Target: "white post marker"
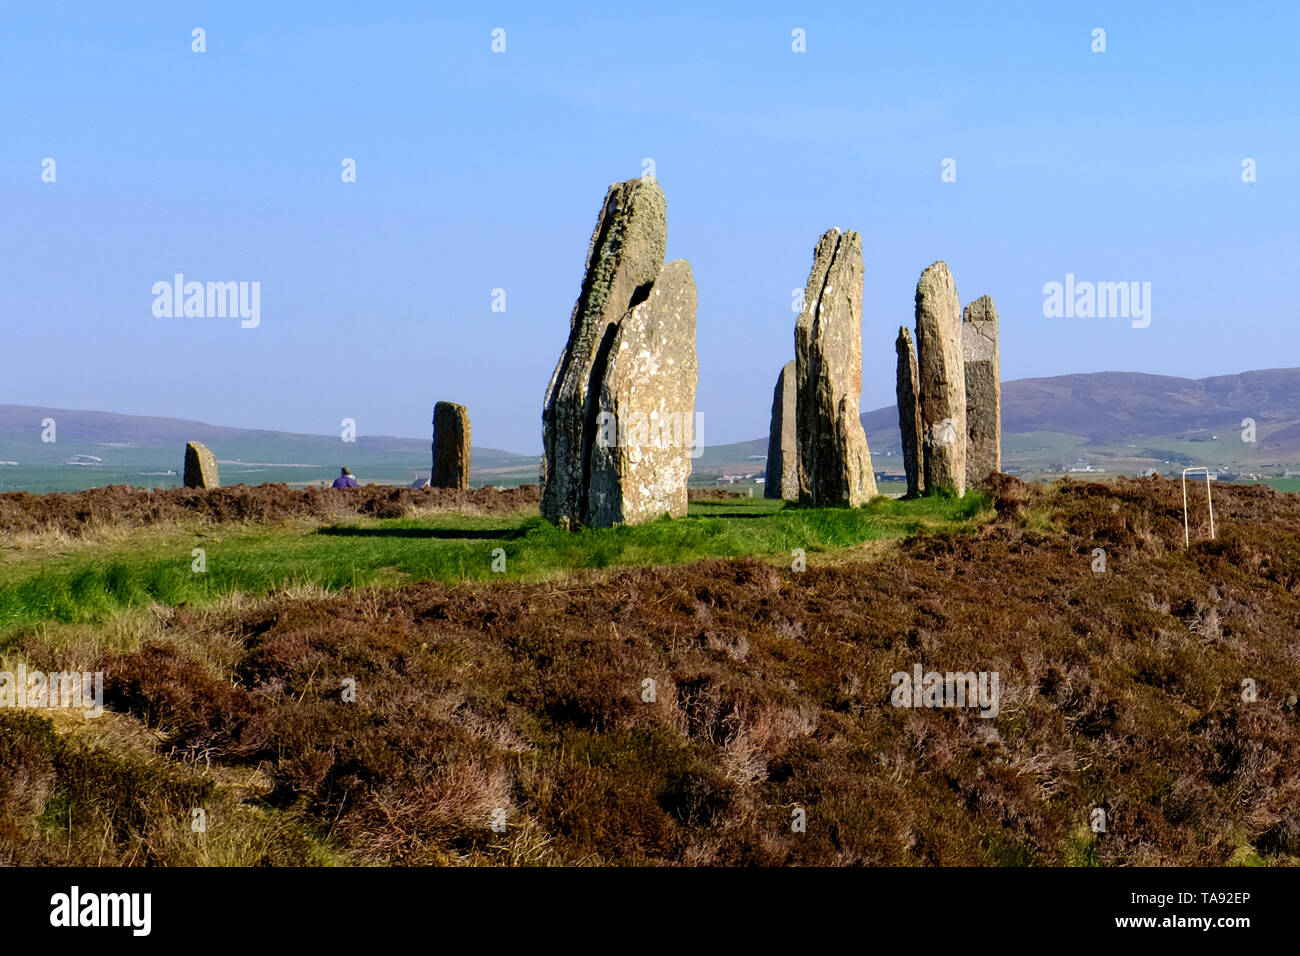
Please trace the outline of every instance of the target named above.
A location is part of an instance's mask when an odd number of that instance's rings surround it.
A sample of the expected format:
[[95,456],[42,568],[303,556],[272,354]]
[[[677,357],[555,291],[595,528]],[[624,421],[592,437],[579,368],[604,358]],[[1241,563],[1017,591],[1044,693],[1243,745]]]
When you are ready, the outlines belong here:
[[1209,471],[1207,466],[1197,466],[1184,469],[1182,473],[1182,481],[1184,512],[1185,536],[1185,548],[1190,548],[1190,539],[1186,484],[1186,479],[1189,472],[1195,472],[1204,471],[1206,476],[1207,502],[1209,506],[1210,528],[1211,539],[1215,539],[1215,532]]

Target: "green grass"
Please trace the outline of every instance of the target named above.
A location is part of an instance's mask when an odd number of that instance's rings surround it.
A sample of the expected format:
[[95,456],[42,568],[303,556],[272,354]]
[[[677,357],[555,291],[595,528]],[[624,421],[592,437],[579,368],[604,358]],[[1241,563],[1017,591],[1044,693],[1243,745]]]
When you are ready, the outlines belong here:
[[[70,623],[101,620],[116,612],[156,604],[206,606],[233,592],[263,594],[291,587],[314,586],[333,591],[360,586],[392,586],[426,579],[446,583],[495,579],[539,581],[581,569],[674,564],[712,557],[788,556],[798,547],[811,556],[877,539],[904,537],[922,528],[960,530],[972,527],[989,505],[986,498],[973,493],[962,499],[927,498],[907,501],[882,497],[859,509],[801,509],[762,499],[694,503],[686,519],[664,519],[639,526],[565,532],[537,518],[442,515],[417,519],[362,520],[323,525],[224,525],[191,530],[180,527],[142,529],[125,540],[70,545],[50,555],[12,554],[0,567],[0,634],[47,620]],[[193,548],[205,549],[206,572],[193,572]],[[492,570],[498,548],[505,553],[505,572]]]
[[1278,491],[1289,492],[1300,492],[1300,478],[1268,478],[1258,482],[1241,482],[1244,484],[1252,484],[1256,483],[1266,485]]

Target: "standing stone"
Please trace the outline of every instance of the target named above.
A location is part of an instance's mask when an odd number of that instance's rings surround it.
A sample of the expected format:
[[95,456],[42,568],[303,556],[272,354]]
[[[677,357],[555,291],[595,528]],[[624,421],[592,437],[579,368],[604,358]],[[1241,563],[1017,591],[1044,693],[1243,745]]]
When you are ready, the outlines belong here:
[[912,337],[905,327],[901,327],[896,342],[897,364],[896,396],[908,497],[915,497],[921,493],[921,465],[922,459],[921,436],[922,431],[919,398],[918,365]]
[[923,271],[917,286],[915,300],[922,436],[924,487],[928,493],[944,487],[950,488],[959,496],[964,495],[966,486],[966,400],[962,349],[961,310],[954,281],[945,262],[937,261]]
[[184,486],[190,488],[219,488],[219,477],[215,456],[206,446],[198,442],[189,442],[186,447],[184,469]]
[[675,260],[663,268],[644,301],[634,306],[617,324],[603,378],[592,386],[598,399],[595,434],[591,446],[585,525],[596,527],[643,523],[667,514],[679,518],[687,513],[687,485],[691,470],[691,451],[694,440],[694,406],[698,375],[696,352],[696,288],[688,262]]
[[859,506],[877,493],[868,446],[858,413],[862,374],[861,306],[863,289],[863,269],[859,234],[832,229],[822,236],[816,248],[814,263],[804,295],[803,308],[796,322],[796,425],[799,449],[799,502],[819,506]]
[[569,338],[548,386],[543,412],[544,454],[541,469],[541,514],[551,522],[567,527],[580,522],[585,510],[598,391],[605,375],[607,358],[618,320],[645,297],[663,267],[666,244],[666,201],[654,178],[640,178],[610,186],[590,242],[581,290],[572,315]]
[[962,339],[964,366],[968,441],[967,448],[966,487],[974,487],[1001,470],[1000,367],[997,311],[990,296],[983,296],[967,306],[963,314]]
[[460,489],[468,489],[471,463],[471,430],[469,416],[465,406],[448,402],[439,402],[435,405],[433,422],[432,463],[430,485],[434,487]]
[[798,500],[799,494],[798,474],[799,470],[799,454],[796,433],[796,363],[792,360],[783,367],[774,389],[766,467],[764,498]]

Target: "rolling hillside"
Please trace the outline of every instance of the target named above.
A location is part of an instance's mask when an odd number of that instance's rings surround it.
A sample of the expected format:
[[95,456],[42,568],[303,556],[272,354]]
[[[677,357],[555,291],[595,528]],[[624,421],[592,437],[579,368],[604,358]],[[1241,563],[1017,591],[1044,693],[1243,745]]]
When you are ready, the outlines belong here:
[[[1244,472],[1281,474],[1300,461],[1300,368],[1272,369],[1195,379],[1127,372],[1108,372],[1006,381],[1003,385],[1004,466],[1026,474],[1060,471],[1082,461],[1099,470],[1136,472],[1152,467],[1168,475],[1175,465],[1206,465]],[[878,469],[889,469],[889,451],[897,455],[901,447],[894,405],[861,415],[868,437]],[[1243,441],[1243,419],[1256,422],[1256,442]]]
[[[1300,368],[1263,370],[1195,379],[1127,372],[1108,372],[1003,381],[1003,469],[1028,477],[1090,467],[1096,471],[1137,474],[1151,467],[1167,475],[1190,465],[1206,465],[1240,474],[1281,475],[1300,467]],[[897,407],[890,405],[861,415],[877,472],[902,473]],[[766,453],[767,438],[707,448],[695,465],[696,473],[762,473],[762,463],[750,457]],[[1243,441],[1242,421],[1248,417],[1256,421],[1255,443]]]
[[[1108,372],[1013,380],[1003,383],[1003,432],[1010,434],[1050,431],[1072,434],[1099,441],[1114,441],[1208,430],[1240,429],[1241,419],[1251,417],[1258,423],[1300,423],[1300,368],[1263,370],[1201,379],[1188,379],[1128,372]],[[897,413],[894,405],[863,414],[862,421],[870,435],[897,429]],[[1286,446],[1288,454],[1300,454],[1300,427]]]
[[[1003,469],[1029,478],[1074,469],[1137,474],[1151,467],[1167,475],[1187,465],[1204,465],[1242,475],[1281,476],[1300,468],[1300,367],[1192,379],[1127,372],[1109,372],[1014,380],[1003,383]],[[363,435],[351,444],[337,437],[224,427],[183,420],[0,404],[0,490],[72,490],[118,483],[155,487],[175,487],[186,441],[204,441],[218,456],[223,483],[283,481],[297,487],[332,478],[345,463],[365,481],[404,484],[427,474],[430,452],[428,440]],[[747,441],[706,447],[694,464],[694,484],[711,484],[721,475],[763,475],[766,436]],[[473,484],[515,485],[537,481],[538,457],[487,448],[473,449]],[[862,414],[877,472],[898,473],[902,470],[896,408],[891,405]],[[41,442],[42,419],[56,420],[57,442]],[[1255,420],[1256,442],[1243,442],[1243,419]],[[87,464],[68,464],[83,455]]]
[[[0,405],[0,486],[0,490],[72,490],[118,483],[158,488],[179,486],[186,441],[200,441],[212,449],[218,460],[223,484],[282,481],[299,486],[334,478],[343,464],[351,468],[361,480],[404,485],[419,477],[429,477],[430,440],[361,435],[352,443],[344,443],[339,436],[315,436],[284,432],[225,427],[185,420],[27,406]],[[472,450],[475,484],[516,484],[537,479],[537,457],[478,447]],[[55,442],[42,441],[44,419],[55,420]]]

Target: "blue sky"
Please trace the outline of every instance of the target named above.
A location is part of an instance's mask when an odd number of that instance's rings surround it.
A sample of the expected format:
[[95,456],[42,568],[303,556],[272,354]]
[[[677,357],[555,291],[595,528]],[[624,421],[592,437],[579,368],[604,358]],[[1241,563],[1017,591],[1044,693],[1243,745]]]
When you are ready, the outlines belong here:
[[[362,434],[426,436],[437,399],[468,404],[476,445],[539,452],[541,400],[564,341],[595,216],[609,183],[638,176],[650,157],[668,200],[669,258],[689,258],[699,287],[698,340],[703,441],[714,444],[766,435],[772,383],[793,352],[791,290],[804,286],[817,237],[832,225],[862,233],[865,265],[863,410],[893,403],[894,335],[911,317],[916,278],[936,258],[950,264],[963,303],[990,293],[1001,315],[1003,379],[1119,369],[1195,377],[1299,363],[1300,117],[1295,47],[1300,15],[1292,4],[1033,4],[643,4],[225,3],[0,4],[0,286],[5,292],[0,402],[109,410],[332,435],[349,416]],[[260,281],[261,325],[244,330],[237,319],[154,317],[152,285],[179,272],[196,281]],[[1151,282],[1151,325],[1137,330],[1124,318],[1044,318],[1042,286],[1070,273],[1081,280]],[[341,182],[342,159],[356,159],[357,182]],[[206,53],[191,52],[193,28],[206,30]],[[492,29],[506,30],[506,53],[492,53]],[[1241,162],[1255,159],[1257,182],[1242,183]],[[491,311],[493,289],[506,289],[506,312]],[[56,160],[56,182],[41,182],[44,158]],[[806,53],[791,51],[793,29],[806,31]],[[956,182],[940,181],[944,159],[956,160]],[[1096,27],[1106,29],[1106,53],[1091,51]]]

